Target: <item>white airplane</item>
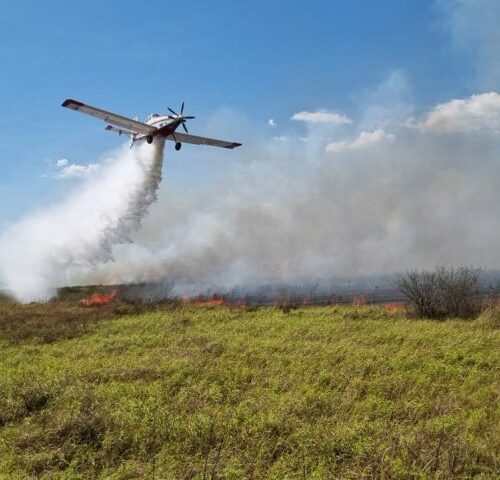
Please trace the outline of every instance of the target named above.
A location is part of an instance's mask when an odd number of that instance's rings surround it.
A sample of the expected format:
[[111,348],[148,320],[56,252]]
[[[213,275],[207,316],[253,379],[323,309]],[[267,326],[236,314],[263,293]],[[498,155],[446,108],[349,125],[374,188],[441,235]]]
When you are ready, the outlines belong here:
[[[105,130],[115,132],[121,135],[125,135],[131,138],[131,147],[137,142],[145,140],[150,145],[153,141],[154,137],[161,137],[175,142],[175,149],[180,150],[183,143],[187,143],[199,145],[208,145],[231,149],[242,145],[240,143],[227,141],[198,136],[190,135],[186,127],[186,121],[195,118],[194,116],[187,116],[183,115],[184,105],[183,101],[179,115],[169,107],[167,109],[172,113],[167,115],[162,115],[155,113],[149,115],[144,122],[140,122],[137,118],[132,119],[88,105],[72,99],[66,99],[61,106],[99,118],[110,124],[106,126]],[[181,124],[186,133],[175,132]]]

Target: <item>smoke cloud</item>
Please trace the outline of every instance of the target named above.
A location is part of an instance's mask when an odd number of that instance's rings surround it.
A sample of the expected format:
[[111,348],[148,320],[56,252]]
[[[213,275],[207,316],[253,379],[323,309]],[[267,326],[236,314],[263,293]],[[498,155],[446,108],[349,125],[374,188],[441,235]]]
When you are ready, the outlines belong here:
[[500,195],[498,180],[500,173],[499,95],[493,92],[442,103],[417,118],[399,119],[401,102],[393,100],[396,110],[383,115],[377,109],[378,124],[371,117],[372,130],[367,131],[365,111],[349,125],[314,126],[307,122],[298,131],[296,122],[277,139],[256,140],[233,152],[215,151],[234,162],[203,185],[197,182],[189,186],[168,183],[153,206],[161,177],[163,144],[116,151],[61,204],[33,214],[10,227],[0,238],[0,270],[2,279],[19,300],[48,299],[59,285],[75,284],[146,282],[163,283],[170,294],[193,294],[256,286],[271,282],[289,285],[327,283],[333,278],[397,273],[413,267],[430,268],[437,264],[473,264],[491,269],[500,269],[500,225],[496,218]]
[[112,260],[112,245],[129,242],[129,234],[137,229],[150,204],[156,199],[156,191],[160,181],[164,143],[160,142],[151,146],[145,145],[130,150],[127,145],[110,154],[96,174],[79,185],[73,194],[60,204],[35,212],[7,229],[0,237],[0,277],[15,297],[21,301],[46,300],[55,294],[55,287],[71,283],[73,276],[84,270]]
[[[276,282],[295,285],[305,282],[326,282],[333,278],[397,273],[413,267],[430,268],[437,264],[473,264],[492,269],[500,268],[500,252],[497,246],[500,230],[496,215],[500,194],[498,187],[500,143],[498,132],[488,126],[488,118],[496,118],[497,95],[491,93],[465,99],[458,104],[468,106],[481,105],[483,109],[456,108],[456,100],[432,109],[419,120],[405,120],[400,123],[381,121],[388,131],[376,128],[371,132],[357,130],[356,122],[346,131],[310,128],[305,132],[284,132],[285,141],[268,140],[242,147],[237,163],[201,189],[198,184],[180,189],[172,184],[166,188],[131,244],[119,246],[115,251],[115,262],[82,269],[73,277],[76,283],[163,282],[172,293],[189,294]],[[436,122],[436,111],[443,117]],[[443,128],[445,124],[461,128]],[[468,112],[470,129],[466,129]],[[365,125],[362,116],[358,125]]]

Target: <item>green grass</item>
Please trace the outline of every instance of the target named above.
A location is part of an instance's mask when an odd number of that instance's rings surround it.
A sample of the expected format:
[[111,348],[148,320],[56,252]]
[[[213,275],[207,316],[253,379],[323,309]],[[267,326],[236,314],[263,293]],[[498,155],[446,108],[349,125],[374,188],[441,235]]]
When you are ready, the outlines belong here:
[[[403,479],[500,478],[500,332],[495,311],[475,321],[450,320],[441,322],[407,319],[403,313],[389,313],[382,307],[343,307],[301,308],[285,313],[279,309],[159,307],[156,311],[127,315],[127,307],[92,310],[70,305],[22,306],[4,302],[0,307],[0,479],[42,478],[47,479],[305,479]],[[36,335],[32,318],[34,314],[45,335]],[[20,324],[15,328],[7,328],[9,315]],[[60,315],[62,327],[54,320]]]

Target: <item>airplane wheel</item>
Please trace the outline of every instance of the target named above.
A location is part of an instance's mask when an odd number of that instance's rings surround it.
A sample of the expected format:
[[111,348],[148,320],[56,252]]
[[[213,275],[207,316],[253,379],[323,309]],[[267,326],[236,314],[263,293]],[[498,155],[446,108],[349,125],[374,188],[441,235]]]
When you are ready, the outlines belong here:
[[153,137],[151,136],[147,136],[147,138],[146,139],[148,144],[151,144],[153,141]]
[[179,151],[180,150],[182,146],[181,142],[176,142],[175,146],[175,150]]

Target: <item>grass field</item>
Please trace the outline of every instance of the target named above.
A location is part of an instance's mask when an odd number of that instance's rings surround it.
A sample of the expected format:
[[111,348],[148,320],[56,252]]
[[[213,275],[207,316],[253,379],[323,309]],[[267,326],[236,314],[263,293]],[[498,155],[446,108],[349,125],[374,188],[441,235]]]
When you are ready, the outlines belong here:
[[0,304],[0,479],[243,479],[411,479],[500,478],[500,328],[495,310],[476,320],[435,322],[407,318],[404,312],[380,307],[306,307],[285,312],[277,308],[247,308],[168,306],[149,307],[146,311],[127,305],[87,309],[70,300],[40,305],[20,306],[4,299]]

